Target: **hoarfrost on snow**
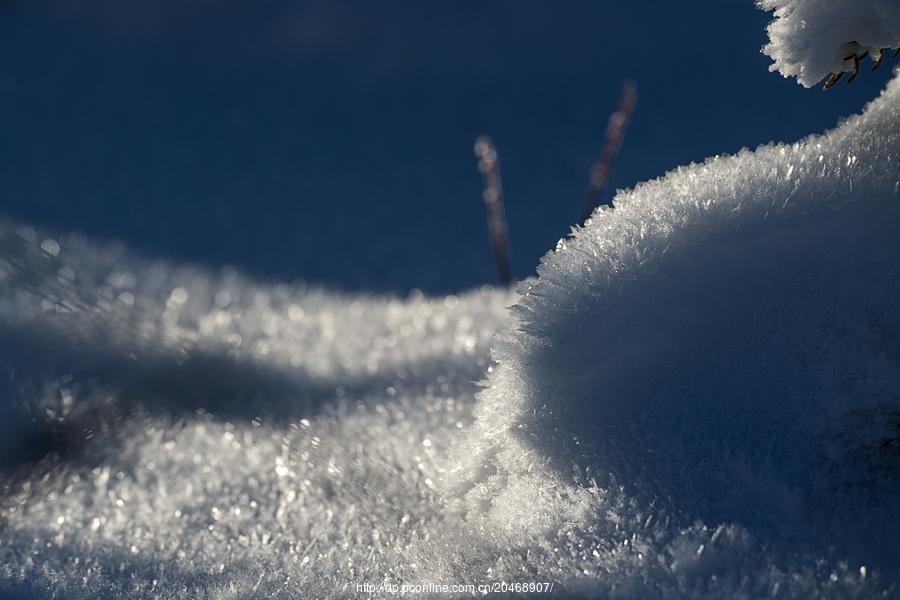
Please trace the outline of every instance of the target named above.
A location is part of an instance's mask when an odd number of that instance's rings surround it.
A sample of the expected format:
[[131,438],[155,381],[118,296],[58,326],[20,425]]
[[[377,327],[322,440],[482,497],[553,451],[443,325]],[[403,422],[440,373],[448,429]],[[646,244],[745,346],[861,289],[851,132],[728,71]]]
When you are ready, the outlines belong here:
[[512,293],[488,289],[436,298],[347,296],[299,286],[257,284],[238,275],[143,260],[116,246],[98,246],[78,236],[59,237],[51,254],[30,227],[1,226],[0,317],[5,338],[3,363],[15,367],[4,393],[22,402],[3,423],[5,438],[30,433],[27,443],[50,439],[48,458],[4,477],[0,525],[0,593],[58,594],[67,597],[246,597],[347,597],[357,584],[408,580],[416,570],[416,557],[438,539],[441,503],[433,484],[439,477],[435,461],[470,422],[474,392],[488,367],[490,338],[506,320]]
[[900,3],[895,0],[759,0],[758,4],[763,10],[774,11],[774,19],[768,26],[769,42],[762,50],[774,61],[771,70],[780,72],[784,77],[796,77],[798,82],[806,87],[812,87],[831,73],[853,70],[853,61],[847,58],[852,55],[862,56],[865,52],[874,60],[878,59],[881,50],[900,47]]
[[[884,597],[900,593],[900,516],[895,498],[900,490],[900,235],[900,79],[895,78],[879,99],[832,131],[789,145],[771,145],[681,168],[618,196],[541,262],[538,279],[523,283],[516,294],[490,289],[439,298],[345,295],[141,259],[125,249],[0,223],[0,326],[3,332],[2,437],[13,448],[38,448],[41,461],[13,455],[0,481],[0,593],[72,597],[348,597],[362,584],[554,582],[557,594],[623,598]],[[778,11],[770,32],[778,66],[805,84],[835,67],[816,53],[849,35],[860,44],[882,44],[868,22],[837,28],[850,3],[772,2],[762,5]],[[896,3],[856,2],[858,14],[881,10],[879,23],[896,31]],[[804,20],[820,46],[800,34]]]
[[[490,289],[447,298],[343,296],[300,287],[260,285],[240,277],[136,259],[120,248],[97,246],[76,237],[47,238],[25,227],[4,226],[0,316],[8,334],[22,341],[4,362],[16,366],[9,393],[28,400],[25,422],[57,445],[39,465],[4,477],[0,545],[2,590],[82,597],[348,596],[358,583],[485,583],[497,581],[553,581],[559,593],[592,597],[874,596],[897,592],[898,478],[900,474],[898,374],[898,172],[900,84],[896,81],[863,114],[822,135],[686,167],[624,193],[542,262],[537,281],[525,282],[508,325],[505,308],[515,297]],[[476,404],[477,383],[488,369],[490,338],[497,332],[494,369]]]
[[498,335],[494,357],[499,364],[475,408],[476,424],[454,460],[447,486],[485,529],[514,538],[551,536],[578,523],[609,529],[596,539],[576,525],[574,537],[584,545],[607,543],[597,558],[568,571],[571,578],[591,580],[592,593],[644,596],[665,589],[676,595],[767,597],[777,588],[790,595],[878,594],[884,587],[897,592],[900,476],[900,270],[900,164],[900,81],[894,80],[878,101],[831,132],[789,145],[773,145],[683,168],[615,197],[614,209],[597,211],[590,222],[542,261],[537,281],[523,284],[511,327]]

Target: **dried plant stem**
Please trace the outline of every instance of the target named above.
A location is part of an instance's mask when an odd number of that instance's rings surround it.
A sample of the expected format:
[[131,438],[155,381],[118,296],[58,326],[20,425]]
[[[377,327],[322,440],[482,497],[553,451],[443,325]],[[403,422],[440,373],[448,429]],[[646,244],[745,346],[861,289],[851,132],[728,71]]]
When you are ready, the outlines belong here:
[[488,222],[490,241],[494,254],[499,281],[502,286],[509,287],[512,282],[509,247],[508,243],[498,156],[495,147],[489,138],[481,135],[476,141],[474,148],[475,153],[479,160],[478,167],[484,178],[484,188],[483,197],[488,213]]
[[609,119],[604,146],[599,160],[593,165],[590,180],[590,185],[582,213],[581,224],[586,221],[601,202],[610,178],[613,163],[621,147],[624,136],[637,102],[637,87],[634,81],[625,81],[617,108]]

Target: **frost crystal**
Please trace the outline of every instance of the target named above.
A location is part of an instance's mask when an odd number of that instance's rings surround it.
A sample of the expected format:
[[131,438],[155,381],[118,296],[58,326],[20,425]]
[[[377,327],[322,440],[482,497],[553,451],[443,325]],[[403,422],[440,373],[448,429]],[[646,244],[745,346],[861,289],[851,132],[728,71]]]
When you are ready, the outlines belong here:
[[[610,594],[612,589],[668,589],[700,597],[715,574],[714,596],[769,596],[773,585],[792,595],[872,594],[895,583],[900,564],[893,545],[900,534],[900,316],[900,235],[900,81],[893,81],[880,99],[833,131],[790,145],[772,145],[686,167],[617,196],[614,209],[595,212],[591,221],[541,262],[538,281],[522,286],[512,328],[498,337],[495,368],[475,410],[476,424],[445,482],[470,514],[494,534],[548,539],[580,522],[574,537],[586,546],[610,534],[621,546],[598,548],[599,558],[589,564],[604,575],[581,574]],[[816,572],[822,564],[833,565],[835,575]],[[885,579],[872,583],[876,570]]]
[[[45,451],[40,463],[22,456],[0,473],[0,597],[337,598],[379,594],[374,586],[553,582],[556,595],[609,598],[896,597],[900,589],[900,395],[900,79],[862,113],[823,135],[684,167],[620,195],[543,259],[537,280],[523,282],[518,296],[489,288],[441,298],[344,295],[298,286],[259,284],[241,276],[138,259],[121,248],[0,223],[0,323],[4,336],[0,444],[23,438]],[[812,3],[794,2],[778,19],[792,19]]]
[[759,0],[758,5],[766,11],[774,11],[774,20],[768,25],[769,43],[762,49],[774,62],[770,70],[779,72],[785,77],[795,77],[804,87],[812,87],[831,73],[851,70],[854,64],[845,57],[867,53],[874,60],[878,58],[880,50],[900,47],[900,3],[895,0]]

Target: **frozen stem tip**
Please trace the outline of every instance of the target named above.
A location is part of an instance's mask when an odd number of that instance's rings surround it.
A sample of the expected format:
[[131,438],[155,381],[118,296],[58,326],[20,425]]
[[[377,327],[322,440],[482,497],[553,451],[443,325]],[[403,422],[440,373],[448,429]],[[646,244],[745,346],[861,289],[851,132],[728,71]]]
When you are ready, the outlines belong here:
[[512,282],[509,247],[508,243],[498,156],[497,152],[491,140],[486,136],[480,136],[475,140],[474,151],[478,161],[478,170],[482,174],[484,182],[483,198],[488,214],[488,224],[490,241],[494,255],[499,283],[505,287],[509,287]]
[[[843,57],[844,63],[852,61],[853,65],[849,76],[846,81],[848,84],[853,82],[859,74],[861,69],[861,61],[865,58],[870,56],[870,49],[865,49],[854,41],[843,45],[848,48],[857,49],[852,53]],[[871,54],[874,64],[871,70],[876,71],[882,64],[886,55],[885,48],[871,48]],[[843,71],[835,72],[830,74],[821,90],[828,90],[835,86],[848,71]],[[900,52],[900,48],[892,49],[891,56],[892,59],[897,57]]]
[[873,72],[877,70],[881,65],[884,59],[885,54],[884,49],[879,49],[878,54],[878,58],[874,60],[876,61],[872,69]]

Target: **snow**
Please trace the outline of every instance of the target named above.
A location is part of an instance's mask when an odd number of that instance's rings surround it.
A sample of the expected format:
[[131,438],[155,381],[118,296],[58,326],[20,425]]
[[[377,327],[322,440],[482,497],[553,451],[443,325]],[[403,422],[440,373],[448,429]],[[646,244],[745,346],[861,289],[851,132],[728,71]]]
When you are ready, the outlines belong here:
[[[524,285],[511,328],[499,336],[494,356],[499,364],[475,409],[476,423],[448,478],[450,487],[490,530],[544,538],[577,522],[612,528],[624,547],[598,549],[599,557],[583,563],[603,593],[647,596],[663,589],[674,595],[770,596],[777,587],[790,595],[876,594],[885,585],[896,592],[898,572],[900,428],[900,312],[897,308],[900,206],[900,108],[900,80],[864,112],[826,134],[789,145],[773,145],[683,168],[617,196],[614,210],[598,210],[590,222],[543,259],[536,282]],[[575,536],[586,549],[602,541],[580,530]]]
[[53,439],[52,455],[35,466],[27,463],[4,479],[0,549],[0,589],[7,593],[57,593],[67,597],[209,597],[289,595],[346,597],[356,583],[381,583],[387,578],[400,581],[411,568],[415,549],[436,535],[440,513],[433,464],[468,423],[477,383],[488,367],[490,338],[506,320],[512,293],[487,289],[436,298],[349,297],[305,287],[254,283],[238,275],[143,260],[116,246],[98,246],[78,236],[48,237],[9,223],[0,232],[4,260],[0,312],[5,333],[25,340],[4,356],[4,364],[16,364],[10,394],[27,404],[28,413],[10,426],[12,433],[38,418],[33,434]]
[[806,87],[812,87],[830,74],[853,70],[853,62],[845,58],[854,54],[861,56],[867,52],[873,60],[877,59],[880,50],[887,49],[885,60],[889,60],[890,49],[900,47],[900,4],[895,0],[759,0],[758,4],[763,10],[773,11],[774,19],[768,26],[769,42],[762,51],[775,61],[770,69],[779,72],[785,77],[796,77],[799,83]]
[[[98,246],[78,236],[51,237],[11,223],[3,226],[3,323],[27,342],[15,347],[13,391],[38,418],[35,428],[58,443],[50,457],[5,476],[0,562],[5,592],[143,597],[348,596],[358,584],[553,581],[568,593],[610,597],[869,596],[897,590],[897,454],[898,385],[897,236],[898,81],[864,113],[824,135],[691,165],[623,194],[544,259],[538,280],[524,283],[509,326],[505,309],[514,295],[489,289],[444,298],[347,296],[140,259],[118,246]],[[494,367],[476,405],[477,383],[488,368],[490,339],[497,332]]]
[[900,78],[863,112],[821,136],[710,159],[625,191],[543,259],[538,276],[514,293],[486,288],[446,297],[346,295],[304,286],[253,281],[238,273],[144,259],[125,248],[11,223],[0,224],[0,326],[4,335],[3,438],[43,456],[11,455],[0,480],[0,594],[68,597],[349,597],[363,584],[461,584],[554,582],[556,594],[619,598],[891,597],[900,591],[898,488],[900,481],[900,315],[898,309],[900,241]]

